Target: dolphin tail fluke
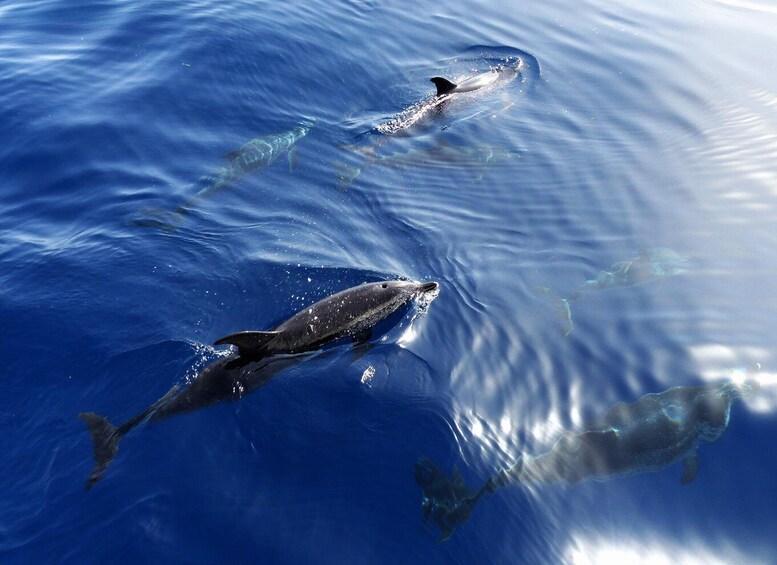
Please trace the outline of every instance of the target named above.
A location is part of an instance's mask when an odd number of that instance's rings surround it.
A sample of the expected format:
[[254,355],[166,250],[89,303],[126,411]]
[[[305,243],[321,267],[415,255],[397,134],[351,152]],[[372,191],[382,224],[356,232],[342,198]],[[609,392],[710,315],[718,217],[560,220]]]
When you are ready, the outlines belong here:
[[108,467],[116,455],[121,437],[121,432],[104,417],[92,412],[79,414],[77,417],[85,422],[92,438],[93,444],[93,453],[95,461],[95,466],[87,481],[86,488],[88,490],[97,482],[101,480]]
[[434,77],[430,79],[435,85],[437,89],[437,97],[448,93],[455,89],[457,85],[454,83],[442,77]]
[[454,469],[452,477],[447,477],[437,464],[427,458],[422,458],[417,462],[415,470],[415,480],[422,489],[422,505],[425,519],[433,521],[438,527],[440,531],[439,542],[446,541],[452,534],[457,526],[464,523],[468,518],[475,505],[483,495],[492,492],[485,487],[474,493],[469,489],[458,471]]

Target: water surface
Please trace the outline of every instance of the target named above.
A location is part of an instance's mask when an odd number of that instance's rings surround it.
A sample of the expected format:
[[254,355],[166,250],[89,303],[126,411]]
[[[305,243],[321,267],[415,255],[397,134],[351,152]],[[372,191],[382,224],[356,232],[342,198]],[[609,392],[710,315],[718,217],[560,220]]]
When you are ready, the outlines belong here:
[[[729,377],[732,370],[760,361],[766,382],[774,369],[777,172],[777,84],[773,61],[777,13],[768,2],[703,0],[685,3],[451,2],[438,6],[406,2],[67,2],[6,2],[0,9],[0,122],[5,133],[0,148],[0,318],[6,389],[0,405],[3,451],[0,550],[4,562],[213,561],[420,563],[546,563],[664,558],[672,562],[774,562],[777,494],[770,438],[775,425],[774,398],[767,385],[752,403],[734,405],[727,434],[702,450],[699,475],[690,486],[680,487],[681,468],[576,486],[502,490],[479,507],[444,545],[424,519],[412,469],[420,456],[432,457],[448,472],[456,465],[473,488],[524,452],[542,452],[564,431],[644,394]],[[366,281],[400,277],[441,282],[441,294],[419,319],[412,311],[361,357],[346,347],[332,349],[286,371],[253,395],[144,428],[127,436],[107,477],[87,494],[82,488],[92,466],[90,440],[78,412],[96,411],[119,423],[193,375],[217,354],[207,345],[233,330],[269,328],[318,298]],[[198,200],[172,229],[137,222],[150,209],[171,212],[190,202],[234,152],[248,142],[314,121],[316,126],[298,143],[292,172],[284,155]],[[381,126],[435,92],[430,77],[466,78],[517,57],[525,64],[515,78],[462,99],[398,135],[381,134]],[[685,258],[681,274],[604,287],[570,303],[574,328],[566,333],[556,298],[571,298],[582,285],[651,249],[669,249]],[[344,184],[343,170],[360,172]]]

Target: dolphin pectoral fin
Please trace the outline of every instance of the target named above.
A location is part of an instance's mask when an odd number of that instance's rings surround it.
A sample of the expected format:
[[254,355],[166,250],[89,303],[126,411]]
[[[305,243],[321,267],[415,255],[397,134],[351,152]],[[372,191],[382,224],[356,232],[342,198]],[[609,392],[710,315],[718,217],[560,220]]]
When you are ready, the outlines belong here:
[[681,485],[688,485],[694,480],[698,472],[700,462],[698,448],[690,454],[684,460],[684,468],[681,480]]
[[296,169],[298,161],[297,150],[295,146],[288,150],[287,156],[289,164],[289,173],[292,174]]
[[457,85],[454,83],[442,77],[434,77],[429,80],[434,83],[437,89],[437,97],[448,93],[455,89]]
[[260,354],[267,345],[281,333],[277,331],[244,331],[225,336],[215,341],[213,345],[222,345],[227,344],[236,346],[241,356],[248,356]]

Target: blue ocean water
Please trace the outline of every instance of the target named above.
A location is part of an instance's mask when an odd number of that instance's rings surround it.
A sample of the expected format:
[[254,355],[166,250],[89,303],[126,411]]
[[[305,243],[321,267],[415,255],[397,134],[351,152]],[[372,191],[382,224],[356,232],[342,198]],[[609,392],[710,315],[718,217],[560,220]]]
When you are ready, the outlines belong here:
[[[113,1],[8,1],[0,4],[0,171],[0,356],[5,367],[1,410],[0,560],[7,563],[81,562],[442,563],[777,563],[777,483],[771,437],[775,427],[777,212],[777,79],[773,59],[777,9],[767,0],[710,0],[639,2],[409,2]],[[413,468],[425,456],[475,488],[521,455],[545,452],[565,430],[576,430],[614,405],[667,389],[733,378],[754,362],[763,388],[752,399],[732,405],[728,430],[718,442],[702,445],[698,477],[681,487],[682,465],[607,481],[505,488],[482,500],[446,542],[424,517]],[[348,287],[387,278],[440,281],[440,295],[429,305],[411,307],[365,351],[342,343],[297,363],[248,396],[132,430],[102,481],[84,491],[93,464],[91,439],[78,413],[95,411],[117,424],[145,409],[175,385],[185,385],[222,353],[208,344],[240,329],[267,329],[316,300]],[[519,62],[520,70],[482,91],[463,94],[395,132],[434,91],[430,77],[462,78]],[[245,145],[255,139],[264,148],[301,125],[311,130],[263,166],[247,164]],[[676,271],[653,258],[678,257]]]

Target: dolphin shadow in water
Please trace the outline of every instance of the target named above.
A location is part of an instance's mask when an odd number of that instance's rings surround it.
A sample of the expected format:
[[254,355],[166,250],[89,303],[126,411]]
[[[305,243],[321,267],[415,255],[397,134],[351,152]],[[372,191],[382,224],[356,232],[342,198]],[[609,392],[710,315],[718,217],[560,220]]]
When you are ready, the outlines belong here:
[[523,152],[486,144],[462,145],[450,143],[441,137],[432,145],[389,154],[376,154],[367,159],[359,166],[350,166],[343,164],[338,164],[337,182],[339,191],[346,191],[359,175],[369,167],[376,165],[393,169],[404,169],[408,167],[443,168],[452,167],[472,169],[475,174],[473,181],[478,181],[482,179],[487,170],[521,158]]
[[87,481],[87,490],[100,480],[117,454],[120,441],[127,433],[146,421],[154,422],[195,411],[225,400],[237,400],[262,386],[284,369],[307,358],[300,354],[316,350],[329,343],[348,336],[356,343],[366,342],[371,336],[372,328],[392,315],[415,298],[429,293],[435,297],[439,287],[437,282],[420,283],[392,280],[365,284],[339,292],[311,305],[289,318],[271,331],[246,331],[228,335],[216,341],[216,345],[229,344],[237,346],[239,354],[217,360],[203,369],[185,389],[175,385],[161,398],[144,410],[118,426],[111,424],[107,418],[93,412],[82,413],[77,416],[85,422],[93,440],[94,467]]
[[226,154],[226,163],[210,176],[201,177],[200,182],[206,186],[173,211],[155,208],[145,208],[140,211],[140,217],[131,221],[135,226],[155,228],[170,232],[175,231],[181,224],[187,215],[198,202],[230,187],[237,181],[249,174],[270,166],[285,154],[288,158],[290,173],[295,169],[297,161],[296,145],[308,135],[315,125],[316,120],[302,122],[296,127],[289,131],[258,137],[249,141],[239,148]]
[[731,404],[737,399],[751,394],[759,387],[754,381],[738,385],[732,383],[672,388],[664,392],[645,395],[632,404],[621,403],[614,406],[603,416],[591,422],[580,433],[566,432],[548,452],[536,456],[522,455],[510,468],[501,470],[477,491],[470,491],[457,474],[450,480],[433,461],[423,457],[416,465],[415,478],[422,490],[422,506],[426,517],[438,525],[442,541],[448,539],[456,527],[466,521],[477,502],[484,496],[512,484],[523,485],[561,482],[573,485],[586,480],[602,481],[638,473],[661,470],[679,460],[685,462],[681,482],[685,486],[693,481],[699,469],[699,445],[703,442],[715,442],[726,431],[729,421]]

